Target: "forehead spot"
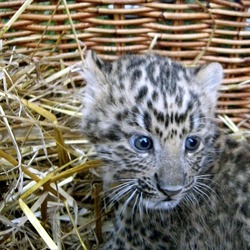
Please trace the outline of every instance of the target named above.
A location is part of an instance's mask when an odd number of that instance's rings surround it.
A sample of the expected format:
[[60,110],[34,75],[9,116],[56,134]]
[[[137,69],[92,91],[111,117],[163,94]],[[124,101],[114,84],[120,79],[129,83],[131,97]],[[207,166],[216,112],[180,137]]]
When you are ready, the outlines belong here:
[[146,111],[145,110],[143,117],[144,127],[145,125],[146,130],[150,132],[151,130],[152,125],[151,118],[150,114]]
[[130,89],[131,87],[132,91],[136,86],[137,84],[140,80],[142,76],[142,72],[141,69],[136,69],[132,72],[131,77]]
[[148,92],[148,87],[145,85],[143,86],[139,89],[138,93],[135,98],[136,102],[141,102],[146,96]]
[[152,94],[152,99],[153,101],[157,101],[159,96],[158,92],[155,90],[154,90]]

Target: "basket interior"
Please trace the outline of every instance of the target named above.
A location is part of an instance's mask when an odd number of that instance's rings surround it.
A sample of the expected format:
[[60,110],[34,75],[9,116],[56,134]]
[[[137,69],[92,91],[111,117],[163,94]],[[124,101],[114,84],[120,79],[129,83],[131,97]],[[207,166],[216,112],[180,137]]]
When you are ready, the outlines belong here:
[[[250,121],[250,1],[216,0],[205,1],[193,0],[164,0],[160,1],[144,0],[70,0],[34,0],[0,1],[0,51],[0,79],[2,86],[0,93],[0,135],[1,139],[0,152],[0,183],[2,190],[0,197],[0,249],[44,249],[51,243],[44,234],[38,234],[31,225],[32,213],[39,219],[42,225],[61,249],[88,249],[102,240],[101,231],[100,209],[98,205],[100,181],[88,173],[89,168],[98,167],[100,163],[87,160],[96,152],[81,133],[79,126],[81,115],[81,103],[77,95],[84,85],[81,77],[72,71],[72,66],[84,60],[83,56],[86,49],[93,49],[103,60],[113,60],[125,54],[154,52],[191,66],[204,63],[217,62],[222,64],[225,76],[221,87],[217,111],[218,122],[226,131],[229,127],[232,132],[247,131],[249,137]],[[24,203],[34,210],[24,216]],[[104,224],[104,232],[108,230],[108,224]],[[67,211],[66,199],[69,207]]]

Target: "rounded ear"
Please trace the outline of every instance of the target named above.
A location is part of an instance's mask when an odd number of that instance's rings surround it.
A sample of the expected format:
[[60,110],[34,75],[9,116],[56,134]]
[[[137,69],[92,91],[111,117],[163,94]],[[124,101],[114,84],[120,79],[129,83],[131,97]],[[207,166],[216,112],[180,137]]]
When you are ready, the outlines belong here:
[[108,81],[108,77],[105,71],[105,65],[106,63],[101,60],[93,51],[89,50],[86,55],[83,66],[80,71],[80,73],[85,81],[86,85],[83,89],[84,97],[88,97],[85,101],[92,99],[92,100],[97,99],[98,96],[107,89]]
[[98,57],[94,52],[89,50],[85,57],[84,63],[78,68],[78,72],[82,77],[84,81],[85,86],[79,90],[78,96],[81,101],[83,105],[82,111],[84,119],[83,118],[82,126],[84,127],[87,123],[89,117],[93,116],[93,110],[99,103],[99,102],[108,91],[107,77],[103,71],[101,65],[105,63],[100,59]]
[[85,58],[84,65],[87,68],[92,69],[96,68],[94,69],[100,69],[98,70],[102,71],[105,64],[97,55],[94,51],[90,50],[88,50]]
[[196,81],[198,85],[201,90],[210,100],[211,104],[215,105],[217,101],[217,95],[219,87],[223,79],[223,69],[220,63],[211,63],[207,65],[203,65],[200,67],[195,69],[194,73],[195,75]]
[[216,91],[217,93],[218,88],[220,85],[222,81],[223,77],[223,69],[220,63],[211,63],[207,65],[204,65],[198,68],[195,73],[197,82],[208,92],[212,91]]
[[100,59],[98,57],[93,51],[89,50],[85,58],[83,68],[82,74],[87,84],[97,84],[95,85],[104,84],[105,82],[105,73],[103,72],[104,62]]

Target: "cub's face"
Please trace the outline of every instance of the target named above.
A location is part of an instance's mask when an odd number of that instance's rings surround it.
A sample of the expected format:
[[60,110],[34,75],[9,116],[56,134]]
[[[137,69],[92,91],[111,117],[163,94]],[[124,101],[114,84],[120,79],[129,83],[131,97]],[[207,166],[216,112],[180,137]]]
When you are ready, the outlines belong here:
[[201,194],[207,191],[207,186],[202,182],[207,178],[206,172],[212,165],[216,158],[217,152],[215,146],[215,141],[218,136],[212,121],[217,95],[217,88],[222,79],[222,67],[216,63],[196,68],[186,68],[166,58],[151,54],[142,56],[128,56],[111,63],[105,63],[90,51],[86,59],[83,71],[83,76],[87,83],[83,98],[84,109],[82,126],[84,134],[95,144],[98,156],[104,160],[105,166],[101,168],[99,172],[102,176],[106,187],[112,189],[110,193],[116,200],[123,199],[127,203],[134,204],[139,203],[150,209],[170,209],[174,207],[183,199],[191,199],[196,194]]

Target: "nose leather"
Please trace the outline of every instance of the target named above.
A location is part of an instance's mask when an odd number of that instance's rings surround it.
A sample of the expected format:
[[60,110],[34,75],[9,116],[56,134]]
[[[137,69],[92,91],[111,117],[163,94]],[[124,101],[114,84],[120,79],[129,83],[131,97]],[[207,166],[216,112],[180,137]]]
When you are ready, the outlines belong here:
[[183,190],[184,185],[167,185],[167,183],[162,182],[158,176],[158,174],[155,174],[155,177],[157,189],[166,195],[170,197],[178,194]]
[[162,188],[158,183],[157,186],[158,190],[165,194],[165,195],[170,196],[170,197],[178,194],[182,191],[183,187],[179,186],[175,187]]

